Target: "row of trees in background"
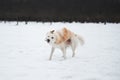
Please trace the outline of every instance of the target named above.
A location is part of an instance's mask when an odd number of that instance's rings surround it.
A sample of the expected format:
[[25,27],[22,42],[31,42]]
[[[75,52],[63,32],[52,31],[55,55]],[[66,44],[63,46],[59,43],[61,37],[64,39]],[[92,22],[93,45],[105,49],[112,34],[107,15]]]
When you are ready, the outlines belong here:
[[75,21],[78,22],[116,22],[116,23],[120,22],[120,0],[0,0],[0,20],[7,21],[40,21],[47,22],[45,21],[54,22],[58,21],[69,22]]

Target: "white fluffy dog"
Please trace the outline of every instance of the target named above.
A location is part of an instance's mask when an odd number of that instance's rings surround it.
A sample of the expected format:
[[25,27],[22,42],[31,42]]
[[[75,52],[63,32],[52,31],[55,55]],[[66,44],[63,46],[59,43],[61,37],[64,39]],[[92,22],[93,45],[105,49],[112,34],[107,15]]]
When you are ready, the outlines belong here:
[[56,47],[57,48],[61,49],[61,51],[63,52],[63,56],[65,60],[66,58],[66,48],[70,46],[73,52],[72,58],[73,57],[75,56],[75,51],[79,41],[80,43],[81,41],[82,46],[84,43],[84,41],[82,37],[72,32],[66,28],[62,28],[61,30],[57,31],[53,30],[47,33],[46,38],[47,43],[48,43],[52,46],[51,53],[49,59],[50,61],[52,58],[53,53]]

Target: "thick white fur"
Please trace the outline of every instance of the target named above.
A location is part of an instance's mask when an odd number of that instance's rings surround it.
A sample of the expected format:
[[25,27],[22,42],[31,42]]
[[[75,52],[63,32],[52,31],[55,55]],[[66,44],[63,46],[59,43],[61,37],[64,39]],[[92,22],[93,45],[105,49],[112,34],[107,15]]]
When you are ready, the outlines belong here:
[[51,53],[49,59],[50,61],[52,58],[53,54],[55,50],[55,48],[57,48],[61,49],[61,51],[63,52],[63,56],[65,60],[66,58],[66,48],[70,46],[73,52],[72,57],[76,56],[75,55],[75,51],[78,44],[80,42],[82,46],[84,43],[84,42],[83,38],[79,35],[76,34],[72,32],[66,28],[62,28],[61,30],[57,31],[51,30],[53,31],[48,32],[46,36],[46,42],[49,38],[49,42],[48,43],[52,46]]

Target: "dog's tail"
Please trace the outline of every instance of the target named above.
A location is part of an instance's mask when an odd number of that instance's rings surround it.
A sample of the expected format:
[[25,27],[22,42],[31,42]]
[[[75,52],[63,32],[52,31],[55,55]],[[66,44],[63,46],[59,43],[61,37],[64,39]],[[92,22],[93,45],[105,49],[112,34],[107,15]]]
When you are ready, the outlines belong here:
[[85,42],[82,36],[78,35],[76,35],[82,46],[83,45],[85,44]]

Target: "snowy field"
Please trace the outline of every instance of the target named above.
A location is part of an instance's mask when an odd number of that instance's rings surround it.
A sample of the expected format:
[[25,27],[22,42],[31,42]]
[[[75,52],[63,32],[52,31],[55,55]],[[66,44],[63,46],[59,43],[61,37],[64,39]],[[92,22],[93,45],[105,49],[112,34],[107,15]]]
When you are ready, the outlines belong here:
[[[105,25],[101,23],[97,24],[89,23],[42,23],[37,23],[31,22],[26,25],[23,21],[23,23],[19,23],[19,25],[16,25],[16,22],[11,22],[3,23],[4,22],[0,23],[0,80],[120,80],[120,24],[110,24],[108,23]],[[66,27],[74,32],[83,36],[85,40],[85,44],[84,46],[80,46],[77,48],[76,55],[73,59],[71,56],[72,56],[72,52],[68,47],[67,52],[67,59],[65,60],[63,59],[62,54],[60,50],[56,50],[51,61],[48,60],[50,54],[51,46],[46,43],[45,40],[45,36],[48,31],[52,29],[61,29],[62,27]]]

